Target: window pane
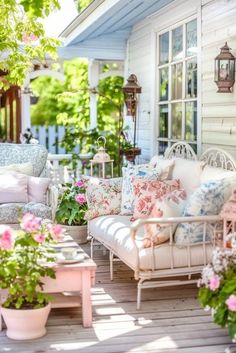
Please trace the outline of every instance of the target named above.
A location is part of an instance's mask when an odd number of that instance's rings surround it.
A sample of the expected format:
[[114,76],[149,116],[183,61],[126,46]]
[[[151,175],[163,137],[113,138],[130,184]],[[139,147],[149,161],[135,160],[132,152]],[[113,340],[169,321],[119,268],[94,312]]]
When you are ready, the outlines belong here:
[[186,66],[186,98],[196,98],[197,96],[197,61],[198,60],[195,59],[187,61]]
[[182,97],[182,71],[183,65],[184,64],[180,63],[172,66],[172,99],[181,99]]
[[187,102],[185,106],[186,111],[185,112],[185,139],[187,140],[196,141],[197,139],[197,102]]
[[196,19],[186,24],[186,40],[187,56],[197,55],[197,21]]
[[163,101],[168,100],[168,68],[165,68],[160,70],[160,100]]
[[172,104],[172,138],[177,139],[182,139],[182,103],[176,103]]
[[174,62],[183,58],[183,27],[181,26],[179,27],[178,27],[172,31],[172,58]]
[[160,56],[159,60],[160,64],[163,64],[168,63],[169,59],[169,32],[167,32],[163,34],[159,37],[159,44],[160,50],[159,48]]
[[159,141],[159,146],[158,151],[160,155],[164,155],[165,151],[168,147],[168,142],[163,141]]
[[168,138],[168,105],[166,104],[164,105],[160,105],[160,110],[159,127],[159,137],[163,137]]

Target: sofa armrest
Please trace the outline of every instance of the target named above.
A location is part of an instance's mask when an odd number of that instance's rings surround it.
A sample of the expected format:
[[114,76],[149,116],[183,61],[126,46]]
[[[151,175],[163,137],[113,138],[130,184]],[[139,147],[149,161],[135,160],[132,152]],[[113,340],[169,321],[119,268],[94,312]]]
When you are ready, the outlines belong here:
[[[134,242],[136,239],[136,237],[138,229],[146,224],[157,224],[162,225],[169,226],[181,223],[205,223],[203,224],[212,223],[216,223],[222,221],[221,217],[218,215],[215,215],[211,216],[205,216],[183,217],[161,218],[153,218],[139,219],[133,222],[130,228],[131,230],[131,236]],[[170,234],[170,244],[173,244],[173,234]]]

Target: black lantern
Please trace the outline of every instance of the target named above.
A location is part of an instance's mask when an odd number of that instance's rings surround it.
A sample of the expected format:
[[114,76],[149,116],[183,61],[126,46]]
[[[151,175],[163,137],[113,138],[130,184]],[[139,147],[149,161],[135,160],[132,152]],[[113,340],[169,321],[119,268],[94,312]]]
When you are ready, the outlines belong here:
[[215,81],[218,87],[218,92],[224,93],[228,93],[232,92],[231,88],[233,87],[235,80],[235,59],[234,55],[230,52],[231,49],[226,42],[224,46],[221,48],[221,52],[220,53],[215,59]]

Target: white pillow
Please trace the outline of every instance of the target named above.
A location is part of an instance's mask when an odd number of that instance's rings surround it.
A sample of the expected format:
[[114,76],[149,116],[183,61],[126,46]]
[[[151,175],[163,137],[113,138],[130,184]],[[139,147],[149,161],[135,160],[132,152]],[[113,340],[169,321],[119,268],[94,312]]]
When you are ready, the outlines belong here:
[[27,203],[28,201],[27,187],[28,183],[28,177],[23,174],[11,173],[5,174],[0,174],[0,204],[9,203]]
[[0,166],[0,174],[8,173],[11,172],[15,172],[31,176],[33,176],[33,167],[31,163],[27,162],[27,163],[16,164],[12,164],[5,166]]
[[204,167],[206,162],[198,161],[187,160],[179,158],[175,158],[175,163],[172,174],[172,179],[180,179],[181,184],[181,188],[185,190],[187,194],[187,197],[191,195],[195,189],[199,187],[201,182],[200,178]]
[[208,165],[206,165],[203,170],[201,176],[201,183],[212,180],[221,180],[225,178],[232,178],[230,177],[236,178],[236,171],[224,170],[226,169],[219,168],[215,168]]
[[51,180],[48,178],[42,178],[38,177],[28,176],[28,194],[29,202],[34,202],[39,203],[46,204],[46,196],[47,190],[49,186]]
[[172,173],[175,162],[173,159],[163,159],[163,157],[161,156],[155,156],[151,158],[150,163],[154,168],[157,167],[161,169],[161,173],[160,180],[162,180],[171,179],[172,175]]

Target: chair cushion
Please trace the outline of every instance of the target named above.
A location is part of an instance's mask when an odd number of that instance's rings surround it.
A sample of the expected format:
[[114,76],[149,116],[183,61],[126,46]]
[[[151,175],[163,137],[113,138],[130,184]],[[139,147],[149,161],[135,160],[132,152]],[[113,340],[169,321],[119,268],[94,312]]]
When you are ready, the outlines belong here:
[[187,195],[187,197],[191,195],[194,190],[199,186],[201,182],[200,179],[205,163],[206,162],[186,160],[179,158],[175,158],[175,163],[172,174],[172,179],[180,179],[181,183],[181,188],[182,188],[186,191]]
[[43,171],[45,167],[47,159],[47,155],[48,153],[45,147],[41,145],[22,144],[18,144],[0,143],[0,166],[5,166],[11,164],[17,164],[30,162],[33,166],[33,176],[39,177]]
[[28,195],[27,191],[28,183],[28,176],[23,174],[13,173],[9,173],[5,174],[0,174],[0,204],[7,203],[17,202],[18,203],[27,203],[28,201]]
[[[142,236],[144,231],[141,228],[138,233],[139,240],[135,241],[140,250],[139,255],[130,236],[130,226],[131,224],[129,216],[115,215],[117,216],[103,216],[96,218],[89,222],[89,232],[99,241],[105,244],[111,250],[118,255],[121,260],[134,270],[138,264],[138,256],[140,263],[140,268],[144,270],[152,270],[152,251],[154,251],[155,258],[154,269],[167,269],[171,267],[171,247],[166,243],[160,245],[154,248],[143,248],[143,241]],[[187,248],[181,248],[173,247],[174,266],[180,268],[188,265]],[[191,248],[191,264],[195,266],[199,265],[203,265],[203,249],[201,245],[196,245]],[[207,257],[207,261],[211,261],[212,249],[211,243],[206,246]]]
[[0,174],[4,174],[12,172],[16,172],[22,174],[29,175],[27,176],[32,176],[33,174],[33,166],[32,164],[28,162],[29,163],[12,164],[5,166],[0,166]]
[[24,203],[15,203],[1,204],[0,207],[0,224],[14,224],[19,223],[19,220],[23,214],[29,212],[33,214],[38,217],[40,217],[44,219],[52,219],[51,208],[46,205],[39,203],[35,203],[31,202],[26,204]]
[[29,178],[28,176],[28,194],[29,202],[41,203],[46,204],[46,196],[47,190],[51,181],[51,179],[47,178],[34,177],[30,176]]

